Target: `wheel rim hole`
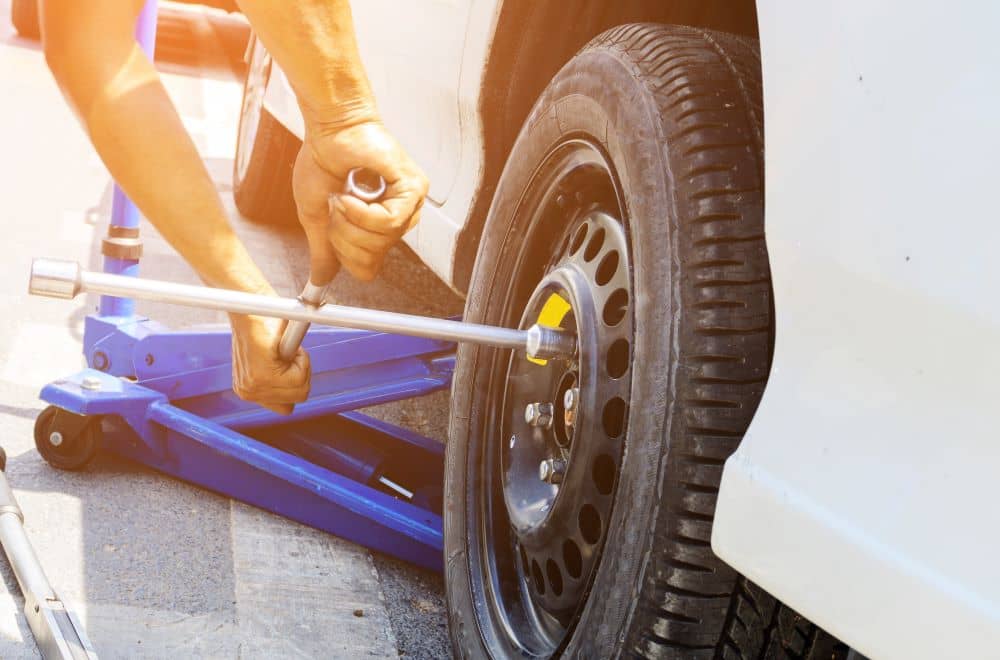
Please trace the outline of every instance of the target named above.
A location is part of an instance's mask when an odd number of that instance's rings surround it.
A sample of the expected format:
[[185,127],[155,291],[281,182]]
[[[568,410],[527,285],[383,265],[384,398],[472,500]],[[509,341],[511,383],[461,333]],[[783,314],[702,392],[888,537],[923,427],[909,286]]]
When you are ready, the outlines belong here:
[[544,594],[546,590],[544,577],[540,565],[536,560],[532,560],[531,565],[531,573],[534,586],[536,590],[540,594]]
[[567,539],[563,545],[563,558],[565,567],[568,574],[575,579],[579,579],[582,574],[582,557],[578,545],[571,539]]
[[626,409],[625,401],[619,397],[615,397],[606,403],[603,410],[602,420],[605,433],[611,438],[617,438],[623,433]]
[[590,229],[587,224],[583,224],[578,228],[573,237],[569,250],[570,254],[575,254],[580,249],[584,242]]
[[603,495],[609,495],[612,491],[614,486],[617,469],[616,463],[612,457],[605,454],[600,454],[594,461],[592,468],[592,477],[597,490]]
[[603,318],[606,325],[613,327],[618,325],[625,317],[629,299],[628,292],[624,289],[616,289],[608,298],[603,309]]
[[598,228],[588,241],[587,246],[584,252],[584,259],[588,262],[592,261],[598,254],[603,246],[605,238],[605,232],[604,228]]
[[594,545],[599,541],[601,533],[601,518],[596,508],[590,504],[586,504],[581,508],[578,518],[579,528],[584,540],[590,545]]
[[546,572],[551,590],[555,596],[560,596],[563,591],[563,581],[562,574],[557,564],[552,559],[548,559],[546,563]]
[[607,361],[606,366],[608,375],[612,378],[616,379],[620,378],[628,371],[630,359],[630,345],[628,341],[624,339],[618,339],[610,347],[607,354]]
[[618,251],[614,250],[607,253],[600,263],[596,272],[595,280],[598,285],[603,286],[609,283],[614,276],[618,269],[620,259]]

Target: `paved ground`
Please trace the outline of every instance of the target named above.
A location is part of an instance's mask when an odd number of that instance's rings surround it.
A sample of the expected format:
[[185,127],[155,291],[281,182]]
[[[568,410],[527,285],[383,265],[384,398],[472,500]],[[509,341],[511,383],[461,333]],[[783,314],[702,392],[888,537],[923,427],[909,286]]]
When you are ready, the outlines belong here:
[[[10,456],[8,473],[26,516],[28,531],[55,586],[80,615],[102,657],[411,657],[441,657],[448,654],[440,577],[379,556],[344,541],[157,474],[130,462],[102,455],[82,474],[60,473],[48,467],[34,450],[31,426],[42,406],[37,397],[40,385],[79,368],[82,321],[95,301],[55,302],[25,295],[29,258],[42,255],[75,259],[98,268],[98,247],[110,206],[110,179],[50,79],[37,44],[17,38],[8,23],[9,0],[0,0],[0,192],[0,251],[0,441]],[[239,30],[211,13],[186,10],[161,23],[164,36],[186,35],[194,49],[172,40],[161,48],[168,86],[227,204],[241,88],[232,70]],[[365,286],[342,277],[334,294],[340,302],[437,315],[456,314],[462,306],[408,251],[395,250],[380,281]],[[305,276],[304,241],[296,232],[281,233],[237,219],[240,230],[277,289],[289,295],[297,291]],[[0,560],[0,658],[36,657],[21,611],[22,600],[5,561]],[[379,408],[376,414],[444,441],[448,397],[442,394],[419,401]],[[147,225],[144,275],[195,283],[193,274]],[[148,305],[139,310],[173,326],[224,320],[216,314]]]

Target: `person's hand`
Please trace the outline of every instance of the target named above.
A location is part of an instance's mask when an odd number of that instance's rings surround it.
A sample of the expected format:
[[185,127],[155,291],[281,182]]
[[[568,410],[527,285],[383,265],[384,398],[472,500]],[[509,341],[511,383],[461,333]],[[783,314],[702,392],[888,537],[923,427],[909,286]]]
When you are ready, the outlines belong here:
[[[337,273],[338,261],[354,276],[365,281],[373,279],[379,271],[386,253],[419,220],[420,212],[429,184],[424,174],[379,121],[369,121],[333,131],[306,131],[306,137],[296,161],[293,174],[293,188],[299,216],[309,242],[312,278],[315,284],[325,284]],[[368,204],[344,192],[347,174],[353,168],[366,168],[378,173],[385,179],[388,190],[379,202]]]
[[310,363],[308,355],[301,347],[292,362],[283,362],[278,355],[278,343],[284,324],[280,319],[235,315],[230,316],[232,331],[233,390],[242,399],[253,402],[280,414],[286,415],[292,412],[295,404],[306,400],[310,387]]

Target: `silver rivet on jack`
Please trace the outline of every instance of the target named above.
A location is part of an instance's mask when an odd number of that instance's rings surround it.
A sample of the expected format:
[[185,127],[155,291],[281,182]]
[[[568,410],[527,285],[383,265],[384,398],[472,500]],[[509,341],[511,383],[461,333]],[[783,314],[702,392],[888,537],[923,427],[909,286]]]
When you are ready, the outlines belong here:
[[87,376],[82,379],[81,386],[83,389],[91,391],[99,391],[102,386],[101,380],[99,378],[92,376]]
[[562,483],[566,467],[566,461],[559,459],[545,459],[539,465],[539,478],[543,481],[550,484],[558,484]]
[[552,403],[531,403],[526,406],[525,413],[525,420],[530,426],[548,429],[552,427],[554,410]]
[[64,439],[61,433],[56,431],[57,432],[51,432],[49,436],[49,443],[53,446],[57,447],[61,445]]

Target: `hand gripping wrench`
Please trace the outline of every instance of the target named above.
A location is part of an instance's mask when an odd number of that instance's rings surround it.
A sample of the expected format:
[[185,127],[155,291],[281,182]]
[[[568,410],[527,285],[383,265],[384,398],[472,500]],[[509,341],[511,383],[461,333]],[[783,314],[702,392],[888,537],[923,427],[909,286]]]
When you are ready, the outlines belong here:
[[[367,169],[355,168],[348,173],[345,185],[345,192],[369,204],[376,202],[386,193],[386,183],[380,175]],[[286,361],[292,361],[309,327],[309,322],[292,320],[288,322],[280,340],[278,349],[280,357]],[[314,281],[314,274],[311,273],[298,299],[304,304],[316,308],[323,304],[331,280],[320,282]]]

